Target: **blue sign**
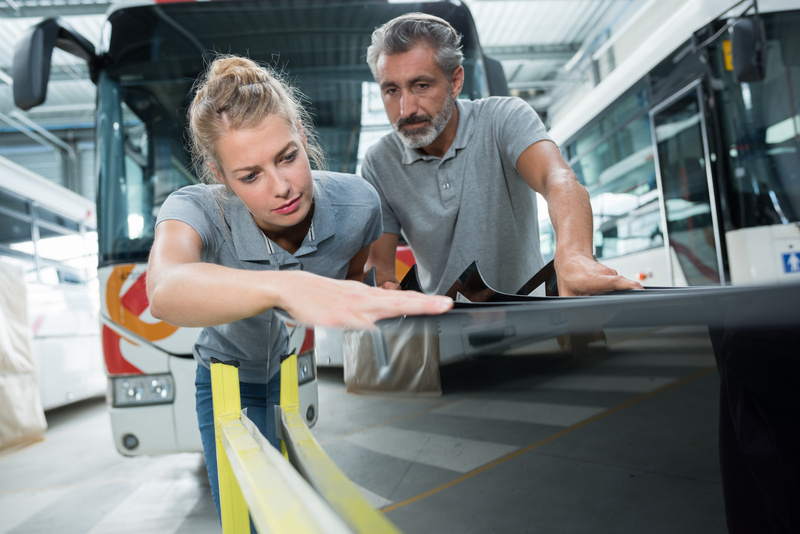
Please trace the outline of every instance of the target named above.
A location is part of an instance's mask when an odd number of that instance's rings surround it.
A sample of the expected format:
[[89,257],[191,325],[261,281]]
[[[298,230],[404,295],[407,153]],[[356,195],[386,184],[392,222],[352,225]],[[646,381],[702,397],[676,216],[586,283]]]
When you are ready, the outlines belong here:
[[800,251],[795,253],[783,253],[783,265],[785,273],[800,273]]

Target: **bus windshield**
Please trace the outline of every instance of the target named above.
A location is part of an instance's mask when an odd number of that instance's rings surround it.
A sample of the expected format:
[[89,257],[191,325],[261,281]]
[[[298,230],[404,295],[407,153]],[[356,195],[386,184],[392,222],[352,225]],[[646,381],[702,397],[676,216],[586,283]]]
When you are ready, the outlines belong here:
[[390,129],[365,58],[372,30],[395,16],[408,11],[425,11],[448,19],[463,36],[465,77],[463,98],[479,98],[489,95],[481,53],[470,14],[461,4],[444,2],[400,4],[377,3],[373,4],[342,2],[321,4],[311,9],[303,2],[296,6],[234,1],[175,5],[142,6],[120,9],[110,14],[104,38],[107,49],[98,82],[98,121],[100,265],[145,261],[152,242],[155,222],[160,205],[172,191],[197,181],[187,152],[186,113],[195,80],[215,53],[241,54],[283,72],[289,82],[298,87],[305,97],[326,156],[327,170],[357,173],[361,156],[368,145]]
[[721,120],[722,138],[728,153],[732,177],[730,184],[731,210],[729,224],[734,228],[739,228],[788,223],[800,221],[800,126],[800,35],[797,30],[800,25],[800,11],[765,14],[762,18],[766,37],[764,81],[736,84],[730,71],[724,69],[723,50],[719,47],[715,74],[721,82],[720,98],[727,111]]

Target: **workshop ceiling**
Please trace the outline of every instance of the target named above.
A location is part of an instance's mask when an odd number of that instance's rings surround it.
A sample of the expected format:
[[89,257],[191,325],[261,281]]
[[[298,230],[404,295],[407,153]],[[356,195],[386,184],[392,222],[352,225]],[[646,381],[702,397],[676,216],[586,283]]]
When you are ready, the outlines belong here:
[[[487,55],[501,61],[512,93],[522,97],[546,118],[548,109],[573,87],[591,77],[593,68],[592,53],[621,25],[650,0],[464,0],[472,12],[477,26],[479,37]],[[0,129],[17,128],[37,131],[92,128],[95,90],[88,77],[88,71],[82,61],[59,50],[54,52],[51,82],[46,104],[23,113],[13,105],[11,85],[11,68],[15,43],[24,31],[43,17],[62,16],[80,33],[96,42],[107,10],[113,5],[139,2],[87,0],[0,0]]]

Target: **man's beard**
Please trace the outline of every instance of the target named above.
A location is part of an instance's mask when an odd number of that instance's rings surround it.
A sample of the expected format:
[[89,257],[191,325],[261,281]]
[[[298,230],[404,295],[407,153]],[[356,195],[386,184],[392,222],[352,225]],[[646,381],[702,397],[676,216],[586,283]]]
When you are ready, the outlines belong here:
[[[393,129],[397,132],[401,140],[408,148],[417,149],[427,146],[434,142],[446,127],[451,117],[454,108],[455,100],[449,92],[443,108],[436,116],[432,118],[428,115],[413,115],[404,119],[402,118],[392,124]],[[402,128],[404,125],[428,122],[425,126],[410,130],[406,130]]]

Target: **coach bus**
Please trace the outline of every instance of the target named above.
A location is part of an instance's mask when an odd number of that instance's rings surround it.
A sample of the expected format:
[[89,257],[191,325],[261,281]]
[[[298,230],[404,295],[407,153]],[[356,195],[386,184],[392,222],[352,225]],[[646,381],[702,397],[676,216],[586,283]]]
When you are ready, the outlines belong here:
[[107,391],[100,337],[97,262],[97,238],[94,202],[7,159],[0,157],[0,262],[20,274],[25,290],[25,302],[9,302],[19,309],[18,317],[25,315],[32,342],[33,360],[36,370],[36,380],[43,409],[48,410],[90,398],[103,396]]
[[[343,1],[269,2],[232,0],[224,2],[170,2],[112,7],[97,46],[57,19],[47,19],[32,28],[20,41],[14,59],[14,101],[25,110],[44,102],[50,56],[54,45],[86,60],[97,87],[96,141],[97,145],[99,264],[103,347],[111,385],[110,408],[115,445],[122,454],[131,455],[201,450],[194,409],[194,363],[191,353],[197,330],[174,327],[150,316],[145,291],[146,263],[159,207],[172,191],[197,181],[185,146],[186,114],[194,82],[214,52],[238,54],[281,68],[305,94],[332,171],[355,172],[365,144],[388,125],[361,120],[374,115],[368,108],[381,105],[369,97],[375,88],[364,56],[374,27],[407,11],[425,11],[448,19],[464,37],[465,95],[474,98],[490,95],[489,85],[504,82],[500,65],[482,56],[470,11],[461,2],[393,3],[382,1]],[[311,425],[318,417],[314,352],[307,350],[299,362],[301,408]],[[299,332],[297,346],[310,345],[309,336]]]
[[[617,67],[589,93],[581,94],[563,107],[563,112],[552,117],[551,135],[560,146],[567,160],[590,193],[595,217],[595,253],[602,262],[647,285],[696,285],[778,283],[800,279],[800,31],[800,5],[795,1],[763,0],[732,3],[728,0],[691,0],[659,19],[658,28],[644,41],[634,42],[623,32],[595,55],[600,62],[615,58]],[[545,248],[552,248],[552,232],[544,236]],[[651,2],[653,9],[666,9],[662,3]],[[633,24],[629,33],[642,30]]]

